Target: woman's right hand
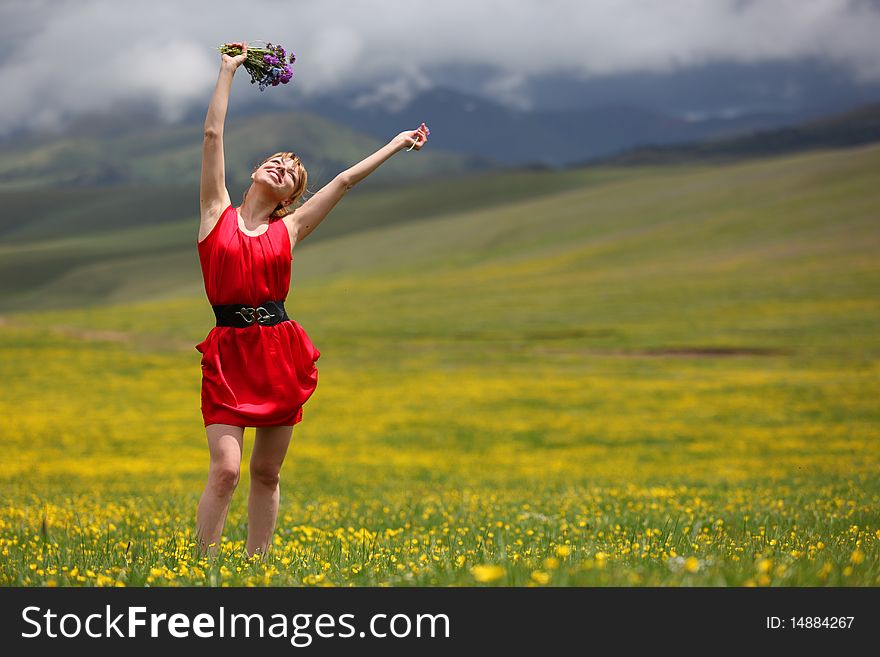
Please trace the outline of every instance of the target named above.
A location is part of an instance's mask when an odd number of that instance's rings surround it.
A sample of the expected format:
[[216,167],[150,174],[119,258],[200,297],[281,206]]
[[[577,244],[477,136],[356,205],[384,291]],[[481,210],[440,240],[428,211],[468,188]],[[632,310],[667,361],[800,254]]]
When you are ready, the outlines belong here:
[[234,43],[228,43],[223,45],[230,46],[238,46],[242,48],[242,53],[235,56],[231,56],[224,53],[221,54],[222,61],[221,66],[230,68],[234,72],[239,66],[245,62],[247,55],[247,42],[236,42]]

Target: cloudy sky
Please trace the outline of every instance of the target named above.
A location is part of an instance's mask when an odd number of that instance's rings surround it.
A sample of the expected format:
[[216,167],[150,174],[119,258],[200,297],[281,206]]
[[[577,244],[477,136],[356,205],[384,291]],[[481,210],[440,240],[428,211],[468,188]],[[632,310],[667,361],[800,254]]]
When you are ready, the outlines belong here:
[[[313,95],[357,87],[357,102],[396,102],[438,82],[439,71],[475,65],[488,72],[481,91],[506,103],[529,106],[524,91],[528,78],[563,73],[583,79],[622,73],[671,71],[717,62],[769,63],[809,57],[839,65],[855,83],[880,83],[880,2],[873,0],[434,0],[255,0],[228,2],[221,0],[153,0],[138,3],[104,0],[4,0],[0,8],[0,33],[4,44],[0,75],[5,110],[0,116],[0,135],[20,129],[54,129],[79,112],[104,109],[121,100],[154,99],[165,121],[177,121],[190,106],[205,105],[216,82],[220,42],[261,39],[281,43],[297,54],[293,80],[288,87],[271,88],[262,93]],[[234,84],[249,87],[249,77],[241,68]]]

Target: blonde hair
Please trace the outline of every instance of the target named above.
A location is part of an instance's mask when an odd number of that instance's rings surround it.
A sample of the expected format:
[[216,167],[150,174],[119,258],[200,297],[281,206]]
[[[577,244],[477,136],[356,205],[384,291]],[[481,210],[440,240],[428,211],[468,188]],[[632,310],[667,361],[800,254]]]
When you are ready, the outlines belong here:
[[[308,172],[297,155],[292,152],[278,152],[271,155],[254,167],[252,173],[254,173],[268,161],[274,158],[289,159],[293,159],[297,173],[297,183],[293,193],[289,198],[290,204],[286,207],[280,202],[270,216],[277,218],[282,217],[294,211],[296,206],[301,198],[307,190]],[[250,186],[245,191],[242,198],[242,204],[246,198]]]

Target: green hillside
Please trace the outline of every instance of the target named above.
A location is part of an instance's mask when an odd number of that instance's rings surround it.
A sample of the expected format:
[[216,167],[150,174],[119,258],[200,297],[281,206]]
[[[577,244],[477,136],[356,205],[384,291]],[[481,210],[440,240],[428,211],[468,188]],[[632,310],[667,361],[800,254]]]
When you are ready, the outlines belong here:
[[[133,187],[108,189],[51,190],[34,197],[30,192],[0,193],[0,199],[6,209],[0,231],[0,311],[15,308],[20,303],[37,297],[64,307],[105,303],[109,300],[173,292],[198,274],[198,257],[193,247],[198,230],[197,189]],[[420,183],[390,187],[377,182],[371,177],[352,189],[323,224],[309,237],[308,244],[371,230],[383,226],[405,223],[551,195],[560,191],[599,184],[617,177],[634,175],[627,171],[572,170],[560,172],[494,171],[459,177],[436,178]],[[230,190],[237,204],[241,198]]]
[[[716,326],[699,341],[782,347],[807,334],[808,322],[820,322],[823,337],[844,347],[857,331],[871,334],[880,232],[876,178],[880,147],[873,146],[753,161],[734,165],[534,173],[494,179],[498,185],[545,192],[530,199],[504,200],[442,214],[442,197],[455,198],[463,183],[436,183],[422,202],[415,198],[416,188],[353,195],[297,250],[293,269],[292,306],[325,327],[364,334],[422,334],[505,335],[522,340],[535,333],[569,338],[595,336],[600,344],[637,344],[648,339],[642,326],[652,325],[651,341],[693,339],[703,325]],[[68,306],[160,300],[182,314],[172,325],[152,317],[157,303],[129,307],[124,313],[96,310],[101,326],[196,338],[205,332],[210,314],[199,273],[194,223],[169,223],[94,236],[3,246],[4,313],[26,310],[34,303]],[[832,307],[848,307],[864,314],[866,324],[849,325],[846,334],[838,332]],[[546,181],[555,176],[567,177],[553,194]],[[92,313],[77,320],[89,325]]]
[[636,166],[689,163],[720,163],[820,149],[844,148],[880,142],[880,104],[872,104],[797,125],[787,127],[761,130],[748,134],[667,145],[646,145],[628,149],[614,155],[593,160],[590,164],[600,166],[632,165]]
[[[94,130],[51,138],[31,138],[4,144],[0,152],[0,191],[27,190],[33,192],[47,188],[93,186],[108,187],[142,185],[198,188],[202,151],[202,124],[167,126],[131,126],[102,134]],[[387,143],[306,111],[274,111],[261,114],[228,119],[224,135],[228,185],[237,187],[247,183],[251,171],[263,158],[279,150],[291,150],[298,153],[309,170],[311,182],[321,184]],[[495,163],[488,159],[452,153],[433,147],[420,151],[417,158],[392,160],[375,173],[374,179],[381,181],[403,181],[493,167]]]

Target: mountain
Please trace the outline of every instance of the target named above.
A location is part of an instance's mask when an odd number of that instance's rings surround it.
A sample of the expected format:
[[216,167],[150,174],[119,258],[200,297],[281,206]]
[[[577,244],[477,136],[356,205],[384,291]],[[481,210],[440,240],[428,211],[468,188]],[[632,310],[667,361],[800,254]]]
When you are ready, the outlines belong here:
[[[435,87],[388,108],[379,102],[365,102],[365,96],[336,95],[300,100],[297,108],[243,106],[226,118],[227,185],[236,198],[244,191],[252,167],[275,150],[293,150],[302,157],[309,171],[309,191],[315,191],[339,172],[368,156],[407,126],[415,127],[424,120],[431,129],[431,144],[415,157],[394,157],[371,175],[371,185],[421,180],[496,168],[556,168],[576,166],[641,146],[660,147],[703,140],[722,140],[816,120],[815,109],[781,112],[757,112],[693,120],[624,102],[585,108],[527,111],[449,88]],[[155,119],[147,108],[131,105],[80,117],[60,134],[19,136],[0,141],[0,190],[17,191],[41,188],[172,186],[197,189],[200,172],[203,115],[189,114],[184,122],[168,126]]]
[[[696,118],[710,116],[729,117],[761,111],[780,114],[811,113],[816,117],[880,101],[880,78],[855,77],[851,66],[844,61],[812,56],[791,58],[753,59],[742,61],[714,59],[660,70],[642,69],[587,76],[564,70],[525,77],[516,86],[516,91],[536,110],[569,110],[595,105],[598,99],[611,104],[625,104],[650,108],[668,115]],[[487,80],[499,75],[496,70],[484,74],[482,81],[485,88]]]
[[329,95],[307,101],[303,106],[317,114],[371,135],[385,134],[401,125],[417,125],[423,120],[430,126],[432,139],[445,150],[494,158],[511,166],[536,165],[559,167],[612,153],[646,143],[672,143],[747,133],[753,130],[797,123],[815,116],[808,111],[776,112],[750,112],[728,118],[718,117],[695,121],[629,103],[617,103],[577,109],[529,111],[518,109],[474,95],[465,94],[450,88],[435,88],[418,93],[394,110],[377,103],[365,106],[351,101],[349,95]]
[[[150,185],[198,188],[201,166],[203,121],[163,125],[141,114],[113,113],[81,117],[60,135],[25,136],[5,141],[0,147],[0,190],[18,190],[39,188]],[[309,190],[314,191],[337,174],[379,149],[401,130],[376,138],[308,111],[296,110],[274,110],[268,112],[228,118],[225,129],[226,179],[232,195],[240,194],[249,180],[250,172],[263,158],[279,150],[293,150],[302,158],[309,172]],[[441,146],[419,151],[417,156],[392,158],[370,176],[374,182],[394,182],[496,167],[501,164],[487,157],[445,152]]]
[[576,166],[643,165],[668,164],[714,161],[727,161],[823,148],[835,148],[880,142],[880,103],[859,108],[799,125],[771,130],[761,130],[742,136],[705,140],[673,145],[648,145],[626,150],[611,156],[581,162]]

